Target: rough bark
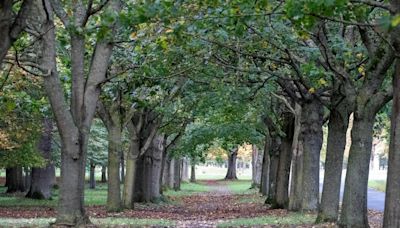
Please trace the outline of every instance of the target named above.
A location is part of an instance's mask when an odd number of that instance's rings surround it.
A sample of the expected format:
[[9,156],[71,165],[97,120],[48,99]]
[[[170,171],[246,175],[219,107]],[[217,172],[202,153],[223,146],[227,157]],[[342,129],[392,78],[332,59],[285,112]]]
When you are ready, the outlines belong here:
[[135,136],[131,138],[129,150],[127,154],[126,161],[126,172],[124,185],[123,192],[123,204],[124,208],[131,209],[135,206],[133,204],[134,202],[134,194],[133,196],[135,183],[136,170],[137,158],[139,154],[140,147],[139,143],[139,139]]
[[96,187],[95,171],[96,165],[94,163],[90,162],[90,166],[89,179],[89,188],[91,189],[95,189]]
[[286,134],[282,138],[279,150],[280,150],[279,155],[279,160],[277,173],[276,188],[276,200],[274,204],[273,203],[273,208],[287,208],[289,201],[289,183],[290,171],[292,155],[292,146],[294,130],[294,119],[292,114],[288,113],[284,118],[285,118],[282,128]]
[[361,119],[355,114],[352,131],[352,143],[348,161],[342,210],[341,223],[346,227],[351,224],[351,227],[368,227],[367,210],[367,191],[369,168],[369,164],[372,145],[372,138],[374,119],[367,120]]
[[369,226],[367,211],[367,196],[368,184],[369,168],[372,146],[374,121],[377,113],[391,98],[391,90],[387,91],[380,91],[376,89],[383,81],[385,74],[377,72],[386,72],[393,60],[391,49],[389,47],[388,54],[380,57],[376,56],[374,58],[378,65],[376,66],[372,65],[372,69],[377,68],[371,72],[367,71],[366,80],[364,85],[357,94],[355,106],[353,125],[351,135],[351,139],[352,143],[350,149],[347,168],[342,208],[339,223],[340,227],[351,227],[360,228]]
[[[153,140],[158,131],[159,123],[153,112],[149,112],[142,110],[141,112],[137,112],[131,119],[128,124],[128,129],[130,136],[130,148],[127,154],[126,159],[126,171],[123,194],[123,204],[125,208],[133,208],[135,200],[135,193],[137,190],[136,183],[142,183],[141,178],[144,178],[138,173],[143,173],[143,163],[139,162],[139,160],[146,161],[144,156],[152,145],[153,144]],[[157,183],[159,183],[157,178]],[[159,160],[161,161],[161,157]]]
[[[121,117],[118,102],[112,103],[109,107],[105,106],[102,101],[98,101],[97,108],[98,113],[102,121],[106,127],[108,132],[108,162],[107,166],[108,178],[107,201],[107,211],[118,211],[122,209],[121,191],[120,186],[121,182],[120,177],[120,168],[122,149],[122,133],[123,129],[121,123]],[[102,177],[103,179],[103,172]]]
[[260,156],[261,152],[258,149],[256,145],[252,145],[252,188],[258,188],[260,187],[261,175],[261,163]]
[[175,158],[174,161],[174,167],[173,184],[173,188],[175,191],[179,191],[181,187],[181,163],[181,159]]
[[108,169],[107,167],[108,175],[108,181],[107,204],[107,211],[117,211],[121,210],[121,193],[120,182],[121,184],[120,177],[120,158],[122,151],[122,130],[119,124],[117,123],[111,125],[108,132]]
[[236,180],[238,179],[236,173],[236,164],[237,160],[238,148],[234,148],[233,150],[229,151],[228,156],[228,168],[226,176],[225,175],[225,180]]
[[292,161],[292,166],[290,190],[289,201],[289,205],[288,209],[291,211],[297,211],[301,210],[302,196],[303,196],[302,192],[303,174],[302,172],[303,168],[303,145],[302,141],[299,140],[297,146],[297,147],[294,151]]
[[271,141],[271,145],[269,149],[269,154],[270,160],[269,169],[268,173],[269,173],[268,181],[269,179],[268,186],[268,191],[267,198],[265,202],[265,203],[273,205],[276,203],[276,185],[278,169],[279,159],[279,147],[281,143],[281,140],[279,136],[273,136],[272,140]]
[[195,175],[196,171],[196,167],[194,163],[191,164],[191,169],[190,182],[195,183],[196,181],[196,173]]
[[325,164],[325,170],[321,202],[318,213],[317,222],[336,222],[338,218],[340,195],[340,191],[344,152],[346,144],[346,136],[350,114],[345,108],[342,112],[338,108],[332,109],[329,117],[328,130],[327,150]]
[[269,189],[269,179],[270,161],[270,157],[269,153],[270,147],[270,137],[268,133],[265,137],[264,149],[263,156],[262,166],[261,177],[260,189],[260,193],[265,196],[268,195]]
[[161,173],[159,179],[160,190],[160,194],[162,195],[165,188],[166,188],[165,181],[165,170],[167,157],[167,153],[166,144],[167,137],[168,136],[164,135],[163,143],[163,147],[161,163]]
[[301,120],[302,120],[301,125],[302,130],[301,133],[301,140],[303,144],[303,166],[302,173],[303,177],[302,190],[303,195],[302,198],[301,209],[306,211],[318,209],[319,195],[319,182],[320,160],[320,151],[322,147],[323,137],[322,127],[323,123],[323,107],[318,99],[313,99],[303,104],[302,109],[303,110]]
[[189,166],[188,162],[189,163],[187,158],[183,158],[182,161],[182,170],[181,179],[184,183],[185,182],[189,181]]
[[11,167],[13,168],[8,168],[7,177],[7,193],[23,192],[26,190],[25,185],[25,181],[23,175],[23,168],[21,167]]
[[289,204],[288,209],[292,211],[296,211],[301,209],[302,185],[302,175],[301,171],[302,171],[303,160],[302,145],[301,141],[299,141],[299,137],[301,132],[301,115],[302,111],[301,106],[297,103],[295,103],[294,114],[295,114],[294,129],[292,146],[291,151],[292,149],[291,175],[291,180],[289,194]]
[[176,163],[175,159],[170,158],[168,163],[167,180],[167,184],[170,189],[173,189],[174,185],[174,181],[175,173],[174,175],[175,169],[175,161]]
[[399,177],[400,169],[400,136],[399,138],[400,130],[400,60],[396,60],[395,74],[393,78],[393,89],[394,87],[393,102],[391,120],[390,143],[389,150],[388,169],[385,200],[384,218],[383,227],[386,228],[396,227],[400,227],[400,202],[399,198],[400,194],[400,175]]
[[159,135],[154,138],[152,144],[145,154],[139,157],[137,164],[135,190],[134,189],[135,194],[134,198],[135,202],[159,202],[161,197],[160,192],[160,184],[161,166],[162,154],[164,150],[164,135]]
[[51,146],[52,140],[53,120],[47,118],[43,120],[43,128],[41,136],[38,144],[38,148],[41,153],[42,157],[47,160],[46,166],[42,168],[32,168],[31,173],[31,185],[26,197],[30,198],[39,199],[51,199],[51,191],[54,184],[55,174],[55,167],[51,160],[51,154],[52,150]]

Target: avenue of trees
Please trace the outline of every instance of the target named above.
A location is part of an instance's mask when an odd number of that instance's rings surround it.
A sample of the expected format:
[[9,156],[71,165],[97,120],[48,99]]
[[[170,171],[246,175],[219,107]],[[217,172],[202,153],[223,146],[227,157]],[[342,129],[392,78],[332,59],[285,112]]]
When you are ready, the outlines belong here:
[[[91,223],[83,207],[86,172],[90,178],[90,188],[96,188],[95,169],[102,167],[102,180],[108,184],[107,211],[135,210],[135,202],[158,202],[163,200],[163,189],[179,190],[181,181],[196,181],[195,166],[204,161],[210,151],[222,147],[229,163],[226,179],[236,179],[236,164],[239,145],[252,144],[253,187],[258,187],[272,208],[281,208],[293,211],[314,211],[318,213],[316,223],[333,222],[342,227],[368,227],[367,197],[369,166],[374,134],[386,127],[390,135],[384,227],[400,227],[400,89],[400,0],[257,0],[253,1],[187,0],[131,0],[2,0],[0,5],[0,167],[6,170],[7,192],[27,192],[26,197],[49,200],[54,185],[58,185],[60,194],[55,225],[79,226]],[[323,191],[319,191],[320,157],[323,141],[323,126],[328,126]],[[346,164],[344,158],[347,132],[351,115],[353,115],[350,152]],[[340,183],[345,177],[344,200],[340,204]],[[390,119],[390,127],[382,123],[382,116]],[[61,172],[59,180],[55,174],[56,166]],[[190,179],[186,174],[192,169]],[[348,174],[342,176],[345,167]]]

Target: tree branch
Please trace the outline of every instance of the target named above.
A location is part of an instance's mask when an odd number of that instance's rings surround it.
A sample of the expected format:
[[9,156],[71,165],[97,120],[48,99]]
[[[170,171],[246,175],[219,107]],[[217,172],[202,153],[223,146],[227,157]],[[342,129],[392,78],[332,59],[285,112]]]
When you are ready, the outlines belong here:
[[65,28],[69,26],[69,19],[68,15],[64,9],[64,8],[60,0],[49,0],[55,13],[57,16],[62,22]]
[[383,3],[385,2],[381,2],[370,0],[352,0],[349,2],[355,3],[368,5],[369,6],[381,8],[387,10],[392,13],[395,13],[393,9],[392,9],[390,5]]

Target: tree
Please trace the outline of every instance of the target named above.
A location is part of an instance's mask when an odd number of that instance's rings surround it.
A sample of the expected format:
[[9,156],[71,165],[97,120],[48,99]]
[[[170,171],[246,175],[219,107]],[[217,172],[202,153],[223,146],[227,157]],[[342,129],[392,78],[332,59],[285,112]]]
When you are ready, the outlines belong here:
[[45,118],[43,121],[43,127],[42,134],[38,143],[38,147],[41,154],[44,159],[46,159],[46,163],[45,167],[41,168],[37,168],[33,167],[31,171],[31,185],[26,197],[30,198],[39,199],[51,199],[51,191],[55,183],[55,168],[54,164],[52,160],[52,145],[53,125],[53,121],[49,118]]
[[238,179],[236,174],[236,170],[237,164],[236,164],[238,153],[238,147],[234,147],[236,148],[230,149],[228,155],[228,168],[227,173],[225,177],[225,180],[236,180]]
[[[89,68],[87,78],[85,72],[86,65],[85,56],[85,38],[84,29],[91,15],[97,11],[90,3],[86,9],[81,1],[72,2],[73,18],[65,12],[66,5],[59,1],[51,1],[51,5],[45,0],[43,7],[44,20],[42,28],[44,32],[43,41],[42,67],[47,70],[48,74],[44,81],[45,90],[49,98],[62,143],[61,164],[60,200],[56,224],[60,224],[73,226],[87,224],[89,220],[86,215],[83,205],[86,157],[89,133],[91,125],[95,112],[101,84],[105,81],[108,62],[112,52],[113,45],[110,41],[110,35],[113,34],[117,14],[120,10],[119,1],[111,1],[105,13],[112,22],[103,21],[106,27],[102,27],[103,36],[98,36]],[[66,28],[70,28],[68,32],[71,43],[71,77],[72,85],[69,90],[71,97],[70,105],[66,101],[57,68],[56,57],[56,44],[53,9]],[[101,10],[104,5],[100,5],[96,7]]]

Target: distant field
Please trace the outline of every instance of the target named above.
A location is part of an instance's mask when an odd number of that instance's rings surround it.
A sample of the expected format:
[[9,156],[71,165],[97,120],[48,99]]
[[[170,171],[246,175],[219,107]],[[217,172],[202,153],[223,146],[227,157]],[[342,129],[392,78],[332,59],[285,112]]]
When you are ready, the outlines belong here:
[[[227,168],[222,167],[206,166],[197,166],[196,169],[196,178],[200,180],[208,179],[217,180],[224,179],[227,171]],[[237,172],[238,179],[245,180],[250,180],[251,178],[251,169],[238,169]]]

